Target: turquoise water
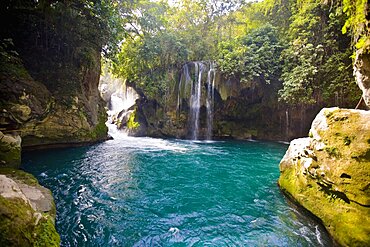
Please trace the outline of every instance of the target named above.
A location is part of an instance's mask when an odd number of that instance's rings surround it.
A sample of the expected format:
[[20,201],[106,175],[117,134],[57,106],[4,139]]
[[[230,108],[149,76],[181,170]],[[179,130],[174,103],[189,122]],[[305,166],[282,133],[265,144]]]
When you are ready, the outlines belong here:
[[222,142],[195,142],[179,140],[167,140],[147,138],[128,138],[119,140],[111,140],[94,146],[30,152],[23,154],[23,169],[35,175],[42,185],[52,189],[57,205],[57,229],[61,236],[63,246],[330,246],[331,243],[325,231],[314,221],[302,214],[283,197],[276,183],[279,175],[278,164],[288,146],[277,143],[228,141]]

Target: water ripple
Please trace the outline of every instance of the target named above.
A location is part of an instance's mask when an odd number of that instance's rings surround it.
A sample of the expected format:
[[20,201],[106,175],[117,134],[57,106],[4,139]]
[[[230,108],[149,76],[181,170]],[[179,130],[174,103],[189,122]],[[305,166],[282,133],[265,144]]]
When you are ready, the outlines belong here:
[[23,168],[37,176],[41,183],[51,189],[55,197],[57,208],[57,228],[61,235],[62,246],[329,246],[333,244],[322,227],[287,202],[280,192],[276,184],[279,173],[278,164],[287,147],[281,144],[258,142],[199,142],[145,138],[127,138],[107,142],[89,147],[74,148],[26,153],[23,158]]

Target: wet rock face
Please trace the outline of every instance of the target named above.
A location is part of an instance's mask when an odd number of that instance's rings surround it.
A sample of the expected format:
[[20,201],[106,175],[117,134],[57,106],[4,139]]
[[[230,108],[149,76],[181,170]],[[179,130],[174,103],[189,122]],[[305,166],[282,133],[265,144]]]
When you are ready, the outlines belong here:
[[[284,105],[278,101],[277,92],[280,86],[277,82],[268,85],[258,82],[241,82],[237,78],[227,79],[219,73],[216,73],[215,87],[213,101],[213,116],[212,139],[219,139],[227,138],[238,139],[289,140],[299,137],[307,135],[310,127],[309,124],[322,107],[321,105],[307,106],[303,105],[291,106]],[[189,97],[178,98],[178,94],[175,89],[170,89],[171,94],[165,103],[159,99],[141,100],[137,102],[140,126],[142,126],[141,130],[138,134],[156,137],[164,137],[191,138],[190,109],[191,107]],[[207,84],[202,84],[202,89],[199,113],[199,139],[205,139],[207,136],[207,110],[206,108]]]
[[364,49],[361,49],[356,51],[356,57],[354,65],[354,74],[358,85],[362,91],[363,93],[363,98],[366,105],[370,108],[370,53]]
[[279,180],[280,187],[287,195],[321,219],[328,231],[339,244],[345,246],[368,246],[370,242],[370,124],[370,112],[361,110],[353,110],[334,108],[323,108],[313,122],[310,132],[310,137],[293,140],[280,164],[281,174]]
[[54,201],[51,192],[47,189],[39,185],[36,179],[31,175],[27,173],[9,168],[0,168],[0,241],[3,246],[60,246],[60,238],[54,226],[56,213]]

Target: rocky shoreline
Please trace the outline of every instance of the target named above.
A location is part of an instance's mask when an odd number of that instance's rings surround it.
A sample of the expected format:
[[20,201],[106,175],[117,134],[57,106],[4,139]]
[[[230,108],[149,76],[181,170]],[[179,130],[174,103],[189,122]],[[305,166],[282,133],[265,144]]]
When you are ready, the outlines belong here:
[[10,168],[0,168],[0,241],[3,246],[60,246],[60,238],[55,228],[55,222],[56,210],[54,200],[51,191],[39,185],[35,177],[23,171]]
[[281,174],[278,183],[282,191],[296,202],[321,220],[323,224],[336,242],[342,246],[365,246],[370,243],[370,125],[370,112],[366,111],[334,108],[323,108],[313,122],[310,132],[310,137],[293,140],[280,164]]

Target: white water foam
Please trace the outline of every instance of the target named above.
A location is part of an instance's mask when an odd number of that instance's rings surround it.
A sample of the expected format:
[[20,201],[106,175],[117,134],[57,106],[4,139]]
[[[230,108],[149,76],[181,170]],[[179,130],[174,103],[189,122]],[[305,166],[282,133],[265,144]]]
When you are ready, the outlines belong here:
[[113,146],[118,144],[121,147],[136,149],[147,151],[160,151],[164,150],[176,152],[186,152],[194,148],[194,146],[190,144],[176,142],[162,139],[146,137],[132,137],[125,135],[121,132],[117,132],[119,133],[115,135],[116,137],[112,142]]

